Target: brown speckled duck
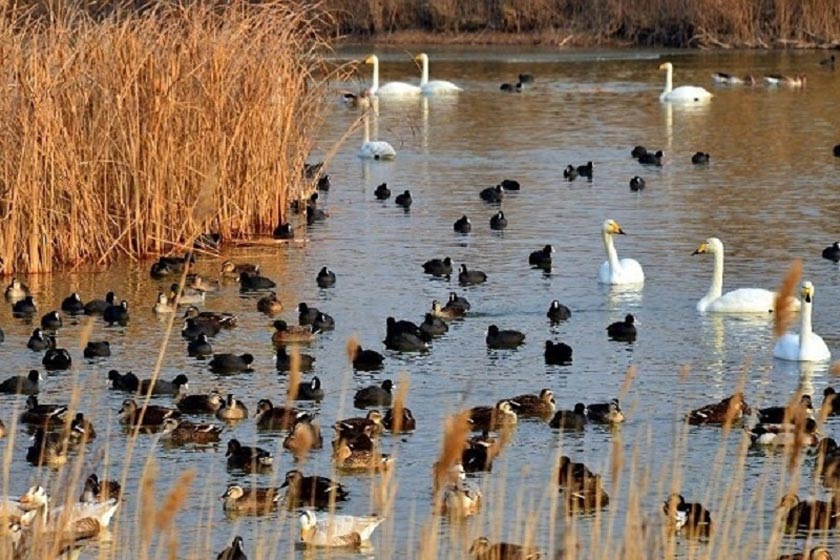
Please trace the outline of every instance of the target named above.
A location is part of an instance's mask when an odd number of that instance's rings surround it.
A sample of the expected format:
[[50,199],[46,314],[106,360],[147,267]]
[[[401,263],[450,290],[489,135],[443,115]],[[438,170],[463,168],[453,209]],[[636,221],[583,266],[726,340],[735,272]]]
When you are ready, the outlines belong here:
[[736,393],[716,403],[707,405],[697,409],[693,410],[686,415],[686,420],[690,425],[721,424],[740,420],[746,415],[752,414],[749,406],[746,402],[742,393]]

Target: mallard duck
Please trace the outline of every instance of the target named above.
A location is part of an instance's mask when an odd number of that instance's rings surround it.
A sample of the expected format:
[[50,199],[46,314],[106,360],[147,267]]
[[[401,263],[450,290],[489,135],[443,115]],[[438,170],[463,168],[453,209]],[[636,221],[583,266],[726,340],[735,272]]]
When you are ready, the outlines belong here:
[[36,466],[48,465],[54,467],[62,465],[67,462],[67,453],[69,446],[69,442],[67,438],[57,433],[48,433],[39,427],[36,431],[32,441],[32,445],[28,449],[26,455],[26,460]]
[[261,399],[257,405],[255,416],[257,427],[261,429],[276,429],[285,430],[291,427],[300,411],[294,408],[280,407],[276,407],[267,399]]
[[117,481],[111,480],[100,480],[96,474],[92,473],[85,481],[84,488],[79,500],[81,502],[106,502],[111,499],[120,500],[122,493],[121,485]]
[[545,417],[553,415],[555,408],[555,401],[553,393],[550,389],[542,389],[539,395],[529,394],[521,395],[508,399],[514,411],[520,417],[534,416],[537,417]]
[[277,488],[245,487],[235,484],[230,484],[223,495],[219,499],[223,501],[223,508],[225,512],[232,513],[265,514],[276,509],[281,494]]
[[228,394],[226,399],[223,401],[221,406],[217,409],[215,414],[217,418],[224,420],[240,420],[248,417],[248,411],[246,406],[240,401],[235,398],[233,394]]
[[271,467],[273,463],[273,458],[270,452],[264,449],[258,447],[242,446],[240,442],[236,439],[231,439],[228,443],[226,455],[228,468],[243,470],[247,472],[256,472]]
[[218,554],[216,560],[248,560],[244,552],[243,540],[241,536],[235,536],[231,544],[231,545]]
[[272,341],[275,346],[279,347],[295,343],[309,343],[315,341],[315,334],[310,325],[301,326],[297,325],[289,326],[284,320],[276,320],[273,324],[275,331],[272,336]]
[[338,482],[322,476],[304,476],[301,471],[295,469],[287,472],[281,488],[287,488],[285,500],[290,508],[305,506],[319,508],[329,508],[333,502],[344,501],[348,500],[349,492]]
[[223,277],[235,279],[239,279],[242,273],[259,273],[260,268],[258,264],[242,263],[234,264],[231,260],[226,260],[222,263],[220,271]]
[[175,406],[183,413],[190,414],[214,414],[223,406],[224,398],[219,391],[213,390],[206,394],[180,395]]
[[308,545],[323,547],[344,547],[359,548],[363,543],[368,542],[375,528],[384,521],[383,517],[374,516],[368,517],[359,517],[343,515],[328,514],[320,516],[309,510],[305,510],[300,516],[299,520],[301,527],[301,541]]
[[576,403],[573,410],[560,410],[555,413],[549,424],[551,428],[560,429],[582,431],[587,423],[586,405],[582,403]]
[[352,449],[346,440],[341,440],[333,453],[333,459],[335,467],[341,471],[352,472],[382,472],[389,471],[393,466],[395,462],[394,458],[386,454],[379,453],[375,450],[359,449]]
[[4,294],[5,298],[13,303],[23,299],[31,295],[30,289],[17,278],[13,278],[5,289]]
[[66,405],[52,404],[40,404],[36,395],[30,395],[26,401],[26,408],[20,418],[20,422],[42,426],[58,426],[64,424],[68,408]]
[[840,526],[840,507],[834,498],[831,502],[817,500],[801,501],[796,494],[787,494],[782,498],[778,508],[784,515],[786,533],[801,530],[811,531],[832,529]]
[[28,376],[13,376],[0,383],[0,393],[14,394],[31,395],[37,394],[40,389],[39,383],[42,377],[38,371],[34,369],[29,371]]
[[119,413],[121,422],[132,426],[155,427],[160,427],[167,418],[180,418],[180,412],[177,410],[155,405],[149,405],[143,408],[138,407],[137,403],[132,399],[126,399],[122,404]]
[[137,391],[139,387],[140,381],[134,373],[130,371],[123,374],[121,374],[116,370],[113,369],[108,372],[108,385],[110,389],[124,391],[133,393]]
[[474,407],[468,411],[470,418],[470,427],[472,431],[492,430],[496,430],[511,426],[517,423],[518,419],[517,415],[509,401],[503,400],[498,403],[494,406],[484,406]]
[[270,316],[276,315],[283,311],[283,304],[277,297],[276,293],[272,291],[267,295],[260,298],[257,303],[257,310]]
[[395,413],[393,408],[387,409],[382,419],[382,424],[385,429],[393,433],[400,433],[413,432],[416,428],[416,421],[411,410],[406,407],[401,407],[401,412]]
[[501,542],[491,544],[487,538],[482,536],[475,539],[471,545],[468,553],[476,560],[540,560],[542,556],[541,552],[534,548],[511,543]]
[[171,381],[160,379],[145,379],[140,382],[140,394],[167,395],[178,396],[188,389],[188,377],[184,374],[179,374]]
[[222,312],[200,311],[197,307],[190,305],[186,310],[184,314],[184,320],[191,319],[195,324],[202,325],[209,325],[218,330],[234,328],[237,323],[237,319],[236,315],[230,313]]
[[432,308],[431,312],[432,316],[447,320],[451,320],[463,317],[466,313],[466,311],[458,307],[442,307],[439,301],[435,300],[432,303]]
[[622,411],[618,399],[613,399],[608,403],[598,403],[587,405],[587,418],[593,422],[607,424],[616,424],[624,422],[625,418]]
[[752,414],[749,406],[746,402],[742,393],[736,393],[724,399],[717,403],[712,404],[693,410],[686,415],[686,421],[692,425],[717,424],[723,424],[740,420],[746,415]]
[[710,512],[699,503],[688,503],[681,494],[674,493],[670,495],[663,505],[663,512],[667,519],[671,530],[675,532],[683,532],[692,537],[708,537],[712,531],[712,520]]
[[354,396],[354,407],[361,409],[372,407],[379,407],[390,406],[392,401],[392,396],[393,382],[389,379],[387,379],[379,385],[368,386],[357,391]]
[[321,449],[323,446],[323,439],[320,426],[312,422],[311,416],[307,413],[299,413],[296,417],[289,434],[283,441],[283,448],[291,451],[296,457],[300,457],[306,454],[311,449]]
[[812,549],[791,554],[780,555],[777,560],[833,560],[832,556],[827,548],[823,547],[814,547]]
[[222,426],[216,426],[209,424],[195,424],[189,421],[172,418],[168,418],[164,420],[161,438],[174,444],[179,445],[188,443],[205,444],[220,442],[220,435],[223,430]]

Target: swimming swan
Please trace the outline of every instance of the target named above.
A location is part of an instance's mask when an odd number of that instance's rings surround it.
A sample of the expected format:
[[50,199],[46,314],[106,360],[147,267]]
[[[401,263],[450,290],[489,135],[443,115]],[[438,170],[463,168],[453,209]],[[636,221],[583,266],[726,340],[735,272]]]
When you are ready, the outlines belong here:
[[417,86],[403,82],[390,82],[380,87],[379,84],[379,61],[377,55],[370,55],[363,61],[367,64],[373,64],[372,84],[368,91],[370,95],[388,96],[413,95],[419,95],[421,92],[421,88]]
[[[754,288],[743,288],[730,291],[722,295],[724,264],[724,244],[717,238],[713,237],[708,239],[695,250],[692,255],[711,253],[715,257],[712,283],[706,295],[698,301],[696,308],[699,313],[770,313],[774,311],[776,293],[770,290]],[[795,310],[800,308],[800,302],[791,297],[790,307]]]
[[801,295],[802,300],[800,322],[800,334],[789,333],[784,334],[777,342],[773,352],[775,358],[791,361],[810,361],[817,362],[830,360],[831,354],[827,346],[821,337],[813,332],[811,318],[814,293],[814,287],[811,282],[807,281],[802,284]]
[[625,234],[618,223],[610,218],[603,223],[602,231],[604,243],[608,259],[601,265],[599,273],[599,283],[612,285],[621,284],[640,284],[644,282],[644,273],[641,266],[636,260],[627,258],[619,260],[613,241],[613,234]]
[[364,124],[364,140],[359,152],[358,156],[365,159],[384,160],[391,160],[395,159],[396,153],[394,149],[389,143],[384,141],[370,140],[370,132],[369,117],[367,113],[363,116]]
[[416,56],[414,60],[422,63],[422,69],[420,85],[423,94],[431,95],[432,94],[438,94],[457,93],[463,91],[463,89],[451,82],[442,80],[429,81],[429,60],[427,54],[421,53]]
[[665,88],[660,96],[660,101],[665,102],[684,103],[705,102],[711,100],[712,94],[703,88],[696,86],[683,86],[673,89],[673,66],[669,61],[659,66],[659,70],[666,70],[666,83]]

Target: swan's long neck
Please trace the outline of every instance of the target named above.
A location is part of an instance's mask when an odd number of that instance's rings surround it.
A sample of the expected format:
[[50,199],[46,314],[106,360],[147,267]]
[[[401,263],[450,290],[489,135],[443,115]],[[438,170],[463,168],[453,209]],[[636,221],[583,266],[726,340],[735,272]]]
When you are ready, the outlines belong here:
[[801,307],[800,344],[800,346],[805,338],[812,333],[812,302],[807,301],[803,298]]
[[365,144],[366,143],[370,142],[370,131],[369,118],[366,114],[364,117],[364,136],[363,140]]
[[[666,67],[666,81],[665,88],[662,94],[666,94],[671,92],[673,88],[673,71],[672,67]],[[376,66],[373,67],[376,68]]]
[[619,260],[613,241],[613,235],[604,230],[603,235],[604,245],[606,250],[609,264],[612,273],[613,272],[618,271],[620,267]]
[[429,65],[428,58],[423,57],[422,62],[422,69],[420,85],[422,86],[428,83],[429,79]]
[[710,301],[719,298],[722,294],[724,263],[724,250],[714,251],[714,266],[712,282],[706,297]]
[[379,87],[379,64],[377,58],[373,62],[373,66],[372,83],[371,87],[369,91],[370,94],[374,94],[378,91]]

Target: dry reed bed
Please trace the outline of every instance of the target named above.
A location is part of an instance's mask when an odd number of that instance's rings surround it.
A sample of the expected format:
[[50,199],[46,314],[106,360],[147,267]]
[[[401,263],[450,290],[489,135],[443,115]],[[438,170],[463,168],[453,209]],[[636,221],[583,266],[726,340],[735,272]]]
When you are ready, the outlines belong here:
[[183,6],[160,4],[144,12],[118,12],[97,21],[82,10],[58,4],[62,9],[43,16],[39,10],[7,5],[0,26],[0,252],[6,272],[39,272],[93,261],[103,265],[124,254],[132,258],[160,252],[209,228],[228,238],[270,232],[283,215],[288,201],[307,188],[301,171],[322,114],[324,77],[319,12],[292,2],[230,3],[223,8],[200,2]]

